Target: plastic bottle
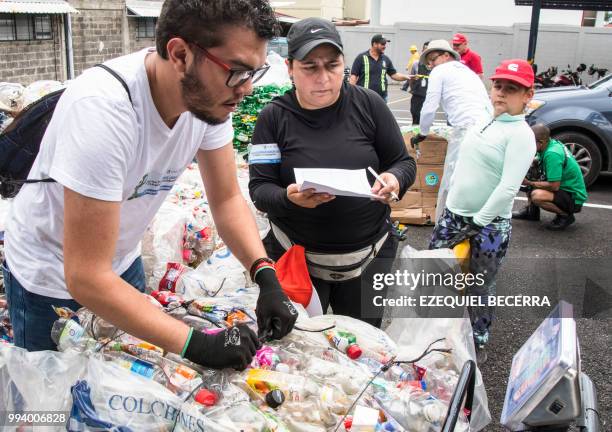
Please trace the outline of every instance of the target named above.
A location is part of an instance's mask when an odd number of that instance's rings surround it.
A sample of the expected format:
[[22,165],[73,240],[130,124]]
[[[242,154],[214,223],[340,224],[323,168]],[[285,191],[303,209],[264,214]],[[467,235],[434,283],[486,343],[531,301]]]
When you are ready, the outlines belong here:
[[255,357],[260,368],[267,369],[275,369],[275,366],[280,363],[280,358],[273,348],[266,345],[259,349],[256,353]]
[[115,335],[117,328],[100,317],[96,315],[91,311],[85,308],[81,308],[76,313],[77,316],[81,325],[91,337],[98,340],[104,338],[111,338]]
[[152,291],[151,296],[155,298],[158,302],[164,306],[166,306],[170,303],[175,302],[182,304],[185,300],[181,296],[170,291]]
[[157,382],[165,386],[167,385],[168,380],[163,370],[159,367],[149,362],[143,360],[121,351],[110,351],[105,353],[105,358],[112,361],[116,364],[134,373]]
[[153,345],[144,342],[138,345],[134,344],[120,342],[116,342],[110,346],[110,350],[119,351],[124,352],[149,362],[156,363],[160,360],[163,355],[163,350]]
[[53,324],[51,331],[51,338],[55,344],[59,346],[62,339],[66,340],[68,337],[72,342],[77,343],[82,337],[84,333],[83,327],[77,322],[75,320],[63,318],[58,318]]
[[328,410],[328,411],[337,415],[344,415],[347,411],[350,406],[351,402],[342,391],[336,388],[331,386],[326,385],[321,388],[319,398],[322,408]]
[[194,398],[195,401],[204,406],[209,407],[216,405],[219,399],[216,393],[211,391],[207,389],[200,389],[196,394]]
[[60,318],[54,322],[51,331],[51,338],[57,346],[59,351],[65,351],[69,349],[74,349],[81,352],[86,350],[86,349],[95,347],[97,343],[95,340],[86,336],[84,328],[74,319]]
[[362,350],[356,342],[356,337],[352,333],[348,332],[340,331],[329,330],[324,333],[329,342],[340,351],[346,354],[350,358],[354,360],[359,358],[362,354]]
[[285,396],[283,392],[279,389],[275,389],[267,393],[265,397],[266,404],[270,407],[274,409],[276,409],[283,404],[285,400]]
[[[167,263],[166,272],[160,281],[159,286],[160,290],[167,290],[172,292],[183,293],[184,291],[184,287],[182,283],[180,283],[183,274],[190,269],[186,266],[180,263],[171,262]],[[183,255],[184,255],[186,251],[183,251]],[[185,261],[189,261],[188,259]]]
[[414,381],[416,377],[412,371],[407,371],[397,365],[393,365],[389,370],[387,374],[388,378],[393,381]]
[[187,315],[181,318],[183,322],[192,327],[196,330],[201,331],[207,329],[211,329],[217,327],[213,323],[203,318],[196,316],[191,315]]

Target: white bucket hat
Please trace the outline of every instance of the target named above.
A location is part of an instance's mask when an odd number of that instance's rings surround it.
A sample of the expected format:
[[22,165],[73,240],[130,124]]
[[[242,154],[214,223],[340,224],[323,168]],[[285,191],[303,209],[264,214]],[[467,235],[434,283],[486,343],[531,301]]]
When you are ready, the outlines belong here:
[[459,54],[455,51],[452,48],[447,40],[432,40],[429,44],[427,49],[421,55],[420,60],[419,60],[421,64],[426,64],[426,59],[427,55],[433,51],[443,51],[447,52],[452,55],[458,62],[461,58]]

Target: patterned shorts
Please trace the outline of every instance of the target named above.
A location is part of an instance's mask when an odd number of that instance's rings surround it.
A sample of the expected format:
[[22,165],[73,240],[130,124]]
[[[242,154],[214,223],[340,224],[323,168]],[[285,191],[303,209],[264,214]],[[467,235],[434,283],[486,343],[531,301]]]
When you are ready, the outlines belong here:
[[[506,254],[511,236],[511,220],[499,217],[481,229],[477,234],[470,238],[470,272],[474,274],[482,274],[485,282],[482,286],[471,286],[467,294],[481,296],[494,296],[496,292],[495,278],[499,268]],[[455,214],[446,208],[433,231],[429,247],[431,249],[447,248],[454,243],[454,239],[459,235],[466,226],[472,224],[472,218]],[[478,332],[487,331],[494,317],[494,307],[480,307],[470,308],[470,315],[474,330]]]

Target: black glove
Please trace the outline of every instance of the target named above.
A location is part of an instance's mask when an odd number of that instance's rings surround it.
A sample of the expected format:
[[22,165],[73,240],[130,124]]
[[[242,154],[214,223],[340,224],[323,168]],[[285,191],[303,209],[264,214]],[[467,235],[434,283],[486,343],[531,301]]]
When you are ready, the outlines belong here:
[[420,142],[424,141],[427,137],[427,135],[423,135],[419,134],[414,136],[410,138],[411,146],[414,148],[416,148]]
[[259,271],[255,277],[255,282],[260,286],[260,292],[256,306],[256,312],[258,328],[259,337],[271,337],[274,339],[280,339],[289,333],[293,328],[298,316],[298,312],[285,294],[276,276],[276,272],[271,268],[265,268]]
[[256,334],[245,324],[241,324],[236,326],[225,329],[215,334],[206,334],[202,332],[194,330],[186,350],[184,357],[193,362],[206,367],[218,369],[230,367],[239,370],[244,370],[251,362],[253,357],[261,346]]

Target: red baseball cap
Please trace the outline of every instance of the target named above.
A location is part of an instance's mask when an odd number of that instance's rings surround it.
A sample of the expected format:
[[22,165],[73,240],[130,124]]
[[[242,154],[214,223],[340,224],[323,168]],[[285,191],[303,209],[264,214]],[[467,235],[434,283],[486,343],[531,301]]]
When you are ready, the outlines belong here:
[[452,43],[455,44],[460,44],[468,42],[468,41],[467,37],[463,34],[459,33],[457,33],[453,36]]
[[491,80],[506,79],[517,83],[525,87],[530,88],[534,85],[534,74],[533,69],[529,62],[523,59],[511,59],[509,60],[504,60],[496,69],[494,75],[490,77]]

